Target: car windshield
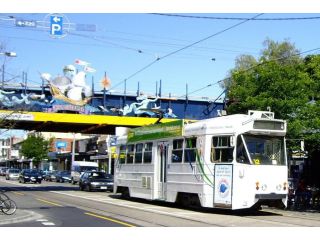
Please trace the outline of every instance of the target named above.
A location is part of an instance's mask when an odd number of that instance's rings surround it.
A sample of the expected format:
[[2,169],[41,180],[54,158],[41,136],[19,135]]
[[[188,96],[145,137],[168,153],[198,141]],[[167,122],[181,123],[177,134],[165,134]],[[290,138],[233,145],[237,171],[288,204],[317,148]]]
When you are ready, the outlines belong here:
[[82,172],[86,171],[90,171],[97,170],[97,167],[89,166],[81,166],[81,170]]
[[102,178],[111,179],[113,178],[112,175],[104,173],[105,172],[92,172],[91,175],[92,179],[98,179]]
[[19,173],[21,171],[18,169],[11,169],[10,168],[9,173]]
[[247,135],[243,135],[243,138],[250,156],[252,163],[256,165],[286,165],[285,159],[284,148],[284,137],[268,136],[261,136]]
[[62,174],[60,175],[67,176],[71,174],[69,171],[64,171],[60,173]]

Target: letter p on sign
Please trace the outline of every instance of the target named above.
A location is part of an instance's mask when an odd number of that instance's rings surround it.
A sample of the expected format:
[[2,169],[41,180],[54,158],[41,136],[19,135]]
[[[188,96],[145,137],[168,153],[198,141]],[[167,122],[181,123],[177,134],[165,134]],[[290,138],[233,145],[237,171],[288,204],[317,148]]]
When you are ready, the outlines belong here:
[[50,16],[50,34],[54,36],[61,36],[63,33],[63,27],[62,29],[63,23],[63,18],[60,16]]

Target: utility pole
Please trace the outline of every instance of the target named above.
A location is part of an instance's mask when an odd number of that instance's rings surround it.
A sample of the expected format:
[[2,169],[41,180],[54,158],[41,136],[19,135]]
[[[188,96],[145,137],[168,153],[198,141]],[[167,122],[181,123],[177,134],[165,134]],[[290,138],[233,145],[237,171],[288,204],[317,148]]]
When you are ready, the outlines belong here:
[[1,89],[4,89],[5,75],[5,62],[6,56],[11,57],[17,57],[17,54],[14,52],[0,52],[0,55],[4,55],[5,58],[4,59],[2,66],[2,80]]

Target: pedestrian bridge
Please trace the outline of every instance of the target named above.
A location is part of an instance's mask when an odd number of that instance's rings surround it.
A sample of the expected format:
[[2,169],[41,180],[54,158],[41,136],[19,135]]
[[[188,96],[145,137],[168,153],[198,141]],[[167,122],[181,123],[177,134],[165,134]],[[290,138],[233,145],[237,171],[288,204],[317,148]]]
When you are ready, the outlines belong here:
[[112,116],[104,115],[88,115],[82,114],[60,113],[30,112],[9,111],[5,110],[0,110],[0,128],[15,129],[43,132],[70,132],[88,134],[115,134],[115,128],[118,127],[130,127],[129,128],[142,126],[157,123],[158,121],[165,122],[175,121],[179,119],[164,119],[145,117]]

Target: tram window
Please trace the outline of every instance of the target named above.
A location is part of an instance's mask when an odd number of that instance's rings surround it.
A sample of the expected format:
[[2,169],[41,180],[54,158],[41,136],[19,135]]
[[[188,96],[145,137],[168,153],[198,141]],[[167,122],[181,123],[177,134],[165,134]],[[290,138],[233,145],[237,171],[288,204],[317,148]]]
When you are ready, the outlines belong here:
[[142,155],[143,145],[141,142],[140,144],[136,144],[135,155],[135,163],[142,163]]
[[120,164],[124,164],[126,159],[126,147],[125,145],[121,145],[120,148],[119,156],[119,160]]
[[173,163],[175,163],[182,162],[183,148],[183,139],[179,139],[177,140],[173,140],[173,144],[172,155],[171,159]]
[[134,156],[134,145],[128,145],[127,148],[127,162],[125,163],[130,164],[134,163],[133,162]]
[[230,142],[230,136],[220,136],[218,137],[214,137],[212,138],[211,151],[211,162],[232,162],[233,160],[233,147],[231,147]]
[[284,150],[284,144],[283,146],[284,141],[283,137],[267,136],[260,136],[244,135],[244,139],[247,145],[248,151],[252,160],[253,164],[258,165],[285,165]]
[[250,162],[245,148],[242,140],[241,136],[238,136],[237,141],[237,151],[236,149],[237,153],[236,158],[237,162],[241,163],[250,164]]
[[144,145],[144,149],[143,162],[146,163],[151,163],[152,161],[152,143],[145,143]]
[[190,139],[186,139],[185,142],[186,148],[185,146],[184,162],[195,162],[196,160],[196,138],[188,138]]

